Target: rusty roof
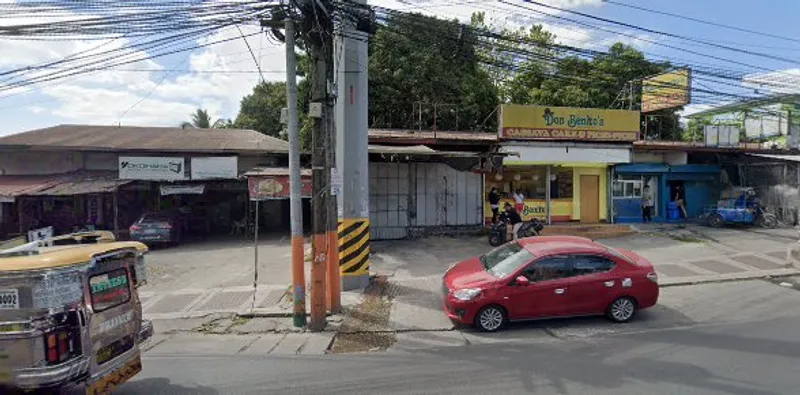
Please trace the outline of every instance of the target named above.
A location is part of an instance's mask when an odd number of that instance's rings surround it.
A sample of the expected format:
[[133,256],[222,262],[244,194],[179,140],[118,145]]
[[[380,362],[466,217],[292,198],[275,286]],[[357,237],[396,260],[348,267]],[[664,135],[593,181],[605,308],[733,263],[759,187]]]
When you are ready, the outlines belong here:
[[133,180],[122,180],[118,179],[115,172],[77,172],[63,175],[54,184],[25,193],[26,196],[67,196],[83,194],[100,193],[104,193],[116,191],[121,186],[133,182]]
[[452,143],[490,144],[498,141],[497,133],[462,131],[441,131],[397,129],[369,129],[369,138],[370,142],[379,143],[385,143],[389,142],[421,144]]
[[66,196],[82,194],[113,192],[121,186],[133,182],[132,180],[119,180],[114,172],[76,172],[67,174],[51,175],[21,176],[0,176],[0,202],[4,199],[11,200],[19,196]]
[[7,200],[13,201],[15,197],[24,195],[28,193],[52,186],[59,182],[60,175],[16,175],[14,176],[0,176],[0,202]]
[[59,125],[52,127],[25,132],[0,138],[0,148],[9,148],[16,149],[25,148],[35,150],[48,149],[98,151],[151,151],[174,152],[198,152],[217,153],[221,152],[242,153],[288,153],[288,142],[251,130],[229,129],[201,129],[173,127],[148,127],[84,125]]

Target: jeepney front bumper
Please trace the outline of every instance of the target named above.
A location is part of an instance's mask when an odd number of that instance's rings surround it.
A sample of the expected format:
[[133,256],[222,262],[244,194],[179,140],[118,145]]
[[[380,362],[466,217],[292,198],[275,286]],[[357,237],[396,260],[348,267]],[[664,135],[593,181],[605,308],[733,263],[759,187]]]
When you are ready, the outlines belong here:
[[141,327],[138,338],[138,343],[140,344],[146,341],[152,337],[154,331],[152,321],[143,319],[142,322]]
[[13,374],[12,384],[15,386],[22,389],[34,389],[64,384],[83,375],[88,371],[89,363],[89,357],[80,357],[63,363],[58,365],[38,368],[16,369]]

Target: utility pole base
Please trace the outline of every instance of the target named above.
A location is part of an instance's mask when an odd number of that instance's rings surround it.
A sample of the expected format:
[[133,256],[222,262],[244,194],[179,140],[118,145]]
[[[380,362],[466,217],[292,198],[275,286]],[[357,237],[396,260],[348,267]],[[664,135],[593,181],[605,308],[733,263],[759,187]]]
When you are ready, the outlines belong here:
[[340,220],[338,228],[339,244],[339,262],[341,273],[341,278],[342,290],[352,290],[364,288],[368,285],[369,281],[370,230],[369,225],[369,219],[365,218],[358,218],[356,219],[344,219]]

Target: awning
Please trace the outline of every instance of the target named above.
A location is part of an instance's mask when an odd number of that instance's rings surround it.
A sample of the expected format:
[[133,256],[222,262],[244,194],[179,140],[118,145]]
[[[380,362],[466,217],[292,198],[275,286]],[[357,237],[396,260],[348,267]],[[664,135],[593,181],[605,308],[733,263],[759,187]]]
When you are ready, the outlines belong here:
[[59,177],[51,174],[46,176],[0,176],[0,202],[14,202],[15,198],[41,189],[46,188],[58,183]]
[[502,145],[500,152],[505,153],[514,153],[519,155],[515,157],[511,156],[503,158],[503,165],[575,165],[588,166],[605,165],[631,162],[631,146],[592,145],[559,144],[553,143],[551,144],[514,144]]
[[782,160],[792,162],[800,162],[800,155],[785,155],[763,154],[759,154],[749,153],[751,154],[746,154],[751,156],[758,157],[773,159]]
[[89,173],[82,172],[78,173],[72,173],[60,176],[55,183],[23,194],[26,196],[67,196],[85,194],[107,193],[116,191],[119,187],[134,182],[131,180],[119,180],[116,176],[109,173]]

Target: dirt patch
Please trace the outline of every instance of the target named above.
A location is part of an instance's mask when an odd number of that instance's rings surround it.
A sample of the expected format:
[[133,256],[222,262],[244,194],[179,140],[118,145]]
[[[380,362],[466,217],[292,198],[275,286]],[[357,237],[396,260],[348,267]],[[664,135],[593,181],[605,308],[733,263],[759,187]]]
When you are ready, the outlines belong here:
[[364,292],[364,299],[343,322],[330,348],[331,353],[349,353],[385,350],[395,342],[395,335],[389,325],[392,301],[388,293],[389,287],[388,278],[384,276],[376,276],[371,279],[370,283]]

